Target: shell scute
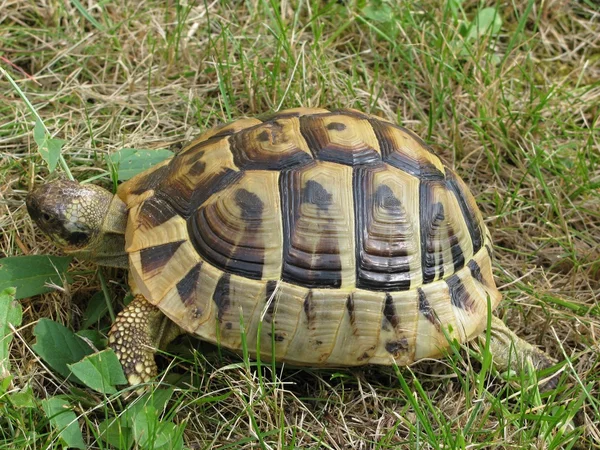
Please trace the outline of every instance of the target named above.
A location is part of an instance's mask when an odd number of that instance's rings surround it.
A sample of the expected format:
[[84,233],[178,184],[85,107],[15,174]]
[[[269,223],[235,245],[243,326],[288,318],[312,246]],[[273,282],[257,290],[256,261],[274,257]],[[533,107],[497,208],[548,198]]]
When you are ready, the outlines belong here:
[[354,166],[365,164],[376,164],[381,162],[381,156],[378,141],[369,122],[364,118],[359,118],[345,114],[337,114],[306,115],[300,118],[301,129],[302,135],[315,155],[316,159]]
[[281,170],[303,165],[312,161],[312,156],[308,145],[301,136],[300,129],[300,119],[292,116],[286,118],[276,119],[242,131],[231,136],[230,141],[230,147],[235,163],[239,168],[249,170],[255,169],[266,170]]
[[218,138],[226,137],[239,132],[245,129],[253,127],[262,123],[262,121],[257,118],[242,118],[230,123],[226,123],[215,127],[199,136],[199,137],[193,140],[182,149],[182,154],[197,147],[201,143]]
[[413,286],[421,284],[421,248],[419,238],[419,225],[413,218],[418,215],[419,205],[414,196],[418,197],[419,181],[414,177],[391,166],[367,167],[355,169],[353,186],[355,203],[357,259],[357,286],[366,289],[394,291],[395,290],[408,290]]
[[168,170],[155,193],[167,202],[181,215],[187,218],[214,193],[220,190],[241,176],[241,172],[235,164],[231,153],[228,138],[220,138],[214,141],[204,141],[172,159],[168,167]]
[[235,182],[212,196],[198,208],[189,221],[188,227],[190,239],[201,257],[222,270],[255,279],[278,279],[281,271],[281,252],[282,228],[277,173],[268,171],[247,171]]
[[474,247],[466,225],[464,216],[461,212],[457,199],[449,193],[446,182],[432,181],[421,181],[419,191],[420,218],[421,266],[423,274],[423,283],[427,284],[437,280],[446,278],[464,267],[465,258],[470,259],[474,253]]
[[353,215],[351,188],[352,171],[349,167],[327,162],[318,162],[304,168],[281,172],[279,189],[283,216],[282,257],[283,263],[281,276],[282,280],[309,287],[337,287],[354,285],[355,277]]
[[425,180],[444,180],[444,166],[441,160],[432,152],[428,148],[425,143],[407,130],[401,127],[375,119],[370,119],[369,122],[378,141],[383,161],[405,172]]

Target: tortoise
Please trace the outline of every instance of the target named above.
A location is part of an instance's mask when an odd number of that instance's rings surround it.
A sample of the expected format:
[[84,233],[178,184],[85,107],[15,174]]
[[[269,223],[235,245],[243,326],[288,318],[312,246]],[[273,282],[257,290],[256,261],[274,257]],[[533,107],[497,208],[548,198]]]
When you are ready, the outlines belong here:
[[146,382],[158,374],[154,354],[182,332],[239,352],[244,338],[249,352],[297,366],[330,367],[367,365],[407,365],[424,358],[440,357],[453,339],[463,342],[485,337],[486,324],[491,323],[489,347],[499,369],[531,367],[523,363],[529,359],[537,370],[554,365],[552,357],[515,335],[495,316],[487,317],[502,299],[492,275],[492,242],[476,202],[463,180],[412,132],[389,121],[349,109],[296,108],[262,118],[245,118],[214,128],[186,145],[177,155],[119,185],[116,196],[101,187],[62,180],[47,183],[30,193],[26,202],[30,216],[50,239],[74,255],[103,265],[128,269],[134,299],[118,316],[109,333],[109,344],[118,356],[130,385]]

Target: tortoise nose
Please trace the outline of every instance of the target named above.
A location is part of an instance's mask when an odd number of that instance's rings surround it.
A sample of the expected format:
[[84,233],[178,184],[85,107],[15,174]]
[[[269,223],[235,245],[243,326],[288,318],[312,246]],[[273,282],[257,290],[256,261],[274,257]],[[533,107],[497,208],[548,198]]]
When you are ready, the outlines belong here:
[[39,209],[39,203],[35,191],[31,191],[27,196],[25,202],[28,213],[33,220],[36,222],[40,214]]

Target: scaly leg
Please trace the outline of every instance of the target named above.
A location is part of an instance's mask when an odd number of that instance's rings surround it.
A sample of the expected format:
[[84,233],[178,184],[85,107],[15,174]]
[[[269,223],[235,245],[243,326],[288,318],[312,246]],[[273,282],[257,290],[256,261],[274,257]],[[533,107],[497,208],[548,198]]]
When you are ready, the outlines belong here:
[[156,307],[148,302],[142,295],[136,295],[133,301],[122,311],[118,315],[109,333],[109,345],[115,352],[121,363],[128,381],[132,386],[149,381],[157,375],[157,367],[154,356],[157,349],[163,349],[177,336],[183,331]]
[[[493,361],[500,371],[505,371],[509,368],[515,371],[526,370],[528,366],[526,361],[531,360],[533,367],[537,370],[542,370],[556,364],[556,361],[544,352],[519,337],[506,326],[503,321],[492,315],[491,327],[490,351],[493,357]],[[550,390],[555,388],[558,382],[559,375],[555,374],[540,387],[545,391]],[[481,345],[485,345],[485,340],[486,336],[484,332],[479,338]]]

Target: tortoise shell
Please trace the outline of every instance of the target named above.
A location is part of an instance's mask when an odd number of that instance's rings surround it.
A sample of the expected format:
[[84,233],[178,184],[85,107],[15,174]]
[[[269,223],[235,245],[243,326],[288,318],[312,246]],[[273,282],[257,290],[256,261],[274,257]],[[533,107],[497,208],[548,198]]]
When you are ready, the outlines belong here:
[[463,343],[479,334],[486,324],[488,297],[493,309],[501,298],[491,274],[491,240],[474,199],[463,181],[415,134],[387,121],[352,110],[300,109],[283,111],[264,120],[247,118],[210,130],[187,145],[180,154],[123,184],[117,193],[129,209],[126,243],[133,287],[187,332],[234,350],[241,350],[243,334],[250,350],[259,348],[263,355],[300,365],[345,366],[368,364],[408,364],[419,359],[438,355],[449,344],[445,333]]

